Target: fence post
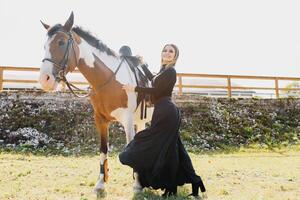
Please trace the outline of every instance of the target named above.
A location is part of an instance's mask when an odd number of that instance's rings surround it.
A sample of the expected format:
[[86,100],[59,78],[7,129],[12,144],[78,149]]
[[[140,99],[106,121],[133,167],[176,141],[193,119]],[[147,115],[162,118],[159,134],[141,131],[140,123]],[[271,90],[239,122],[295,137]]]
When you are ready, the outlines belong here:
[[232,96],[232,92],[231,83],[231,79],[229,75],[227,78],[227,82],[228,96],[230,99]]
[[0,67],[0,91],[4,90],[3,89],[3,70],[4,72],[3,68]]
[[179,91],[179,95],[182,95],[182,77],[180,74],[178,77],[178,85]]
[[275,88],[276,94],[276,98],[279,98],[279,87],[278,78],[275,78]]

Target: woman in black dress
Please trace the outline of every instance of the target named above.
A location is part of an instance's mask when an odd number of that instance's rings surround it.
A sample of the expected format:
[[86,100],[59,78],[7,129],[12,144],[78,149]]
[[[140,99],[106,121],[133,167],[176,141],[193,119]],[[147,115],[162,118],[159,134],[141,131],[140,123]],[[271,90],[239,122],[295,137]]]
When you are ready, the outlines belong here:
[[154,112],[152,118],[150,127],[136,134],[133,140],[126,147],[119,157],[122,164],[132,167],[138,175],[142,187],[151,187],[155,189],[165,189],[164,196],[176,195],[178,186],[188,183],[192,184],[192,195],[198,197],[199,187],[205,198],[205,188],[200,176],[196,175],[191,160],[180,139],[179,130],[181,120],[179,110],[171,100],[172,91],[176,82],[176,71],[174,67],[176,63],[179,53],[178,48],[173,44],[168,44],[164,46],[161,55],[161,62],[162,66],[158,74],[155,77],[144,64],[142,68],[149,80],[152,81],[152,87],[145,88],[143,87],[134,87],[126,84],[122,87],[128,92],[139,92],[151,95],[152,102],[154,103]]

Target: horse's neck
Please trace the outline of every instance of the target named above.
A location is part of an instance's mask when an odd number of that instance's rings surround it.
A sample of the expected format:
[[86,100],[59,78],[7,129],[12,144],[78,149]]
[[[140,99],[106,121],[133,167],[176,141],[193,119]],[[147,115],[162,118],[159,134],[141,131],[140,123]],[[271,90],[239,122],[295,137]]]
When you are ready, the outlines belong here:
[[[105,70],[109,70],[113,73],[115,73],[121,61],[122,60],[118,57],[108,55],[104,52],[102,52],[94,47],[93,47],[86,42],[87,41],[81,40],[83,41],[79,44],[80,56],[79,54],[79,59],[85,61],[77,67],[79,68],[79,69],[91,84],[93,84],[95,78],[95,76],[99,78],[100,79],[104,80],[108,78],[107,75],[104,77],[107,73],[103,73],[104,68],[100,69],[98,65],[99,70],[95,70],[95,62],[97,65],[97,58],[109,68]],[[123,62],[118,71],[116,74],[116,80],[120,82],[122,84],[135,84],[133,77],[134,77],[128,66],[127,62]],[[95,72],[96,71],[99,73],[95,74]],[[94,78],[88,78],[90,77],[94,77]]]

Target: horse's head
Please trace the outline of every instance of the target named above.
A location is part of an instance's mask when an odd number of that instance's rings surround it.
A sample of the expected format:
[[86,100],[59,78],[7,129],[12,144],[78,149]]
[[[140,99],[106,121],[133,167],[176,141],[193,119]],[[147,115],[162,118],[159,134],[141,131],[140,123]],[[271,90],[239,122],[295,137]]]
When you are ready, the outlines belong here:
[[40,74],[39,81],[43,90],[47,90],[50,91],[56,89],[59,82],[64,80],[66,75],[69,71],[73,71],[76,67],[78,62],[79,52],[78,42],[78,37],[71,31],[72,29],[74,18],[73,11],[69,18],[64,25],[58,24],[52,27],[42,22],[43,26],[47,31],[47,40],[44,46],[45,51],[45,55],[42,65],[40,69]]

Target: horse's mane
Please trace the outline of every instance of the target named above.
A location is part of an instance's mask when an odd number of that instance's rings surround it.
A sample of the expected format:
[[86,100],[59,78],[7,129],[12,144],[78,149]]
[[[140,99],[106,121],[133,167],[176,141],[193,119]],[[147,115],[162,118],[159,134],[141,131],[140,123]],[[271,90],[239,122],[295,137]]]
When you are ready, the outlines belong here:
[[107,53],[107,55],[116,56],[118,55],[113,51],[113,50],[108,47],[98,39],[94,36],[88,31],[84,30],[80,27],[76,26],[77,27],[72,28],[72,32],[73,31],[81,37],[88,43],[92,46],[101,51]]
[[[77,27],[72,28],[72,32],[73,31],[86,41],[86,42],[100,51],[103,52],[107,53],[107,55],[115,56],[116,57],[117,55],[113,50],[108,47],[98,39],[89,32],[84,30],[80,27],[76,26]],[[57,24],[51,28],[48,32],[48,36],[50,37],[57,33],[58,31],[62,30],[63,26],[61,24]]]

